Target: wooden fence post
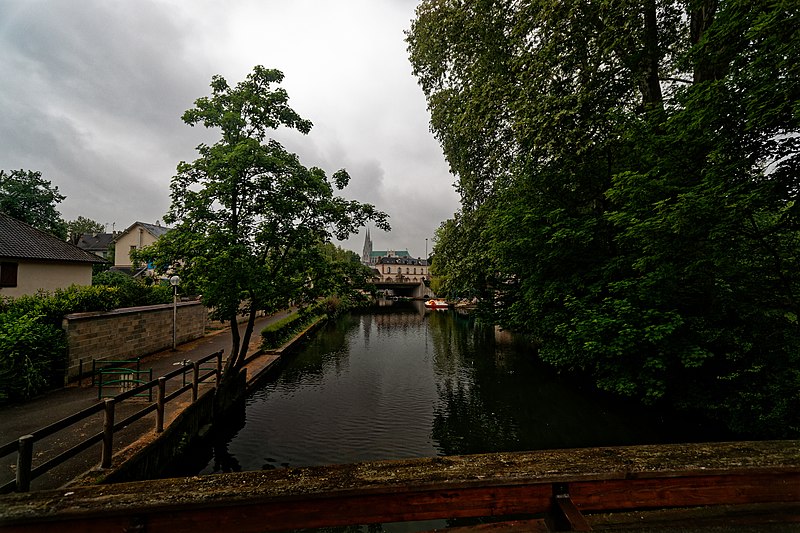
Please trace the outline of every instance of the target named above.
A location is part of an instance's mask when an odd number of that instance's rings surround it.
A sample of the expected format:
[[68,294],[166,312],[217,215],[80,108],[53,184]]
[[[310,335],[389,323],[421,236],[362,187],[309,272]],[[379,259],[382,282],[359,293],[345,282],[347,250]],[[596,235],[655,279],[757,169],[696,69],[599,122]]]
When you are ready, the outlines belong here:
[[27,492],[30,490],[32,459],[34,438],[33,435],[25,435],[19,438],[16,478],[16,492]]
[[114,419],[114,415],[115,407],[113,398],[109,398],[104,400],[105,406],[105,413],[103,431],[103,443],[101,463],[101,468],[110,468],[112,463],[113,447]]
[[165,398],[166,380],[164,376],[158,378],[157,408],[156,428],[156,432],[159,433],[163,432],[164,426]]
[[216,363],[216,382],[215,384],[218,389],[220,384],[222,371],[222,361],[223,351],[221,350],[217,352]]

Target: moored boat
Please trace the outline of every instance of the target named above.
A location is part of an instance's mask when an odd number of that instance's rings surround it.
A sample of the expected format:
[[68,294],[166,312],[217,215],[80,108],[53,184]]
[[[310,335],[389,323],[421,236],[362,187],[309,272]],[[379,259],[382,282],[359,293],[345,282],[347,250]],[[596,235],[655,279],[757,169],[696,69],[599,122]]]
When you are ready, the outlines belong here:
[[447,309],[451,306],[444,300],[438,299],[431,299],[424,302],[424,307],[431,309]]

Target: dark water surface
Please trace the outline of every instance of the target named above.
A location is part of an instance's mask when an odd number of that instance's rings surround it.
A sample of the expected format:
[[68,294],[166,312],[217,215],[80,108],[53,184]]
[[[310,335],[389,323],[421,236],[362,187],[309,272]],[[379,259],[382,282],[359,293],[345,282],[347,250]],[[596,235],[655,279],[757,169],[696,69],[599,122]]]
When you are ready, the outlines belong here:
[[478,326],[473,320],[452,311],[426,311],[418,301],[376,309],[374,313],[349,315],[327,326],[298,353],[290,357],[278,378],[247,398],[245,412],[202,453],[192,472],[202,474],[441,455],[664,442],[688,440],[657,417],[613,402],[569,382],[538,361],[527,344],[496,338],[494,329]]

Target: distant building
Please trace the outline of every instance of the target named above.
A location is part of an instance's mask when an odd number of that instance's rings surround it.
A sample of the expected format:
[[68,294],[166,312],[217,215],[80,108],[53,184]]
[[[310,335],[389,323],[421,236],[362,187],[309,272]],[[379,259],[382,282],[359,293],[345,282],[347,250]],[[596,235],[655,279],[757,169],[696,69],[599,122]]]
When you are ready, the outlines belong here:
[[422,283],[430,279],[428,269],[428,261],[420,258],[411,258],[406,251],[406,255],[402,256],[390,255],[379,257],[374,266],[373,270],[379,277],[378,282],[386,282]]
[[378,263],[378,259],[391,257],[404,258],[411,258],[411,256],[407,250],[393,251],[395,250],[373,250],[373,244],[371,240],[369,229],[367,229],[364,246],[362,253],[362,263],[368,266],[374,267]]
[[171,228],[165,227],[158,225],[145,223],[137,221],[116,236],[114,240],[115,247],[114,270],[123,271],[135,277],[139,276],[147,270],[147,265],[141,265],[135,269],[131,257],[131,253],[144,247],[151,245],[168,232]]
[[372,250],[372,243],[370,235],[369,228],[367,228],[366,233],[365,241],[362,253],[362,263],[366,265],[371,265],[374,264],[370,262]]
[[97,256],[107,260],[115,258],[109,257],[111,253],[110,249],[115,237],[115,233],[83,233],[78,239],[76,245],[80,248]]
[[75,285],[92,285],[92,265],[105,262],[99,257],[57,237],[34,228],[5,214],[0,214],[0,296],[17,297],[36,293],[41,290],[50,291]]

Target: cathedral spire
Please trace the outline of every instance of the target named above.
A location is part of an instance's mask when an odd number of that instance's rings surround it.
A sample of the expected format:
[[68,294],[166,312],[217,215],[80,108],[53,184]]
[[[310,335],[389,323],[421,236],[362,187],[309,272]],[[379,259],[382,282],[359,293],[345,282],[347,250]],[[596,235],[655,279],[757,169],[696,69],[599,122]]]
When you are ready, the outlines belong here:
[[367,227],[366,235],[365,237],[365,241],[362,254],[362,262],[366,265],[370,264],[371,260],[372,247],[372,243],[370,235],[369,227]]

